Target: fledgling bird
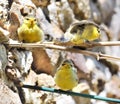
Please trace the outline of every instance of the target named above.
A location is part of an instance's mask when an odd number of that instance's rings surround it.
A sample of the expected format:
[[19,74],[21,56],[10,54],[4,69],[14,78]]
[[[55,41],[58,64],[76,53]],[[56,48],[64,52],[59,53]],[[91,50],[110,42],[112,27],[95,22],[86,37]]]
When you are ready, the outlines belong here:
[[18,35],[19,41],[20,41],[24,43],[29,43],[42,42],[44,39],[44,34],[42,30],[38,27],[36,19],[33,17],[26,17],[21,27],[18,28],[17,33],[18,31]]
[[61,64],[57,70],[57,71],[54,77],[55,82],[58,87],[63,90],[70,90],[74,88],[76,85],[77,87],[78,81],[77,70],[74,66],[71,60],[64,60],[62,64]]
[[99,39],[101,34],[100,33],[100,28],[101,30],[100,26],[99,26],[95,23],[93,21],[85,20],[81,20],[83,21],[76,22],[72,24],[71,25],[64,35],[65,40],[69,41],[76,45],[82,44],[83,43],[87,41],[90,41],[88,42],[93,41]]

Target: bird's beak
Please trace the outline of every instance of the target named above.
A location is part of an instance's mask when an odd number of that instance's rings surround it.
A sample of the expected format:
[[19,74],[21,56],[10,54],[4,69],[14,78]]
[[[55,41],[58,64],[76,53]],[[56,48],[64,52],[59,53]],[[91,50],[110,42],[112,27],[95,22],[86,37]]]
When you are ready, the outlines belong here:
[[35,23],[33,22],[35,21],[31,20],[31,26]]

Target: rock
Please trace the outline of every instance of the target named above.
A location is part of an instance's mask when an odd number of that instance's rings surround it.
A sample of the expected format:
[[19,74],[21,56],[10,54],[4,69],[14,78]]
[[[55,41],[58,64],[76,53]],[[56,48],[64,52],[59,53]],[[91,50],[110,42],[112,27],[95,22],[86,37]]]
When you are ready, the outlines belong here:
[[6,30],[0,27],[0,43],[8,42],[9,41],[9,37],[8,39],[9,35],[9,31]]
[[119,37],[120,31],[119,27],[120,23],[119,19],[120,13],[120,8],[118,7],[116,7],[114,15],[113,15],[110,23],[110,27],[109,27],[111,31],[112,29],[111,33],[112,31],[112,41],[116,41],[120,39],[120,35]]
[[8,1],[7,0],[1,1],[3,0],[0,0],[0,20],[3,20],[1,21],[6,22],[7,21],[8,13]]
[[8,62],[7,57],[6,48],[4,47],[5,46],[0,44],[0,78],[4,79],[5,78],[6,80],[5,76],[6,78],[5,73],[5,69],[7,65]]
[[[113,74],[113,75],[118,73],[119,71],[119,63],[118,65],[119,62],[111,60],[106,60],[102,59],[104,60],[100,60],[101,63],[108,67],[111,74]],[[105,73],[108,74],[110,72]]]
[[91,76],[90,81],[91,79],[90,84],[91,82],[91,88],[94,92],[98,93],[102,91],[104,89],[104,85],[106,81],[110,80],[111,76],[111,74],[108,67],[103,64],[92,58],[87,58],[86,64],[87,68],[91,71]]
[[0,99],[0,104],[22,104],[19,97],[17,93],[14,92],[6,86],[2,80],[0,78],[0,97],[1,101]]
[[25,0],[27,1],[21,0],[14,0],[14,2],[16,2],[18,4],[22,5],[24,8],[24,6],[28,6],[29,7],[30,6],[35,7],[34,3],[30,0]]
[[[27,103],[31,104],[29,103],[36,101],[36,98],[38,103],[39,101],[41,100],[37,98],[38,96],[37,97],[38,93],[37,92],[32,90],[28,88],[22,88],[20,91],[23,93],[19,96],[22,98],[22,96],[25,100],[24,99],[25,103],[24,101],[25,104]],[[37,79],[37,75],[34,71],[30,69],[29,72],[29,74],[27,75],[23,81],[23,84],[34,85],[36,85]],[[34,102],[33,104],[35,104]]]
[[30,69],[29,74],[28,74],[23,82],[25,84],[35,85],[37,81],[38,80],[37,75],[32,69]]
[[60,26],[59,28],[56,24],[52,23],[49,23],[46,19],[44,14],[43,13],[42,9],[40,8],[38,8],[36,12],[36,17],[40,25],[40,26],[44,32],[44,34],[46,34],[53,38],[53,39],[60,38],[62,37],[63,33],[63,32],[60,28]]
[[8,57],[6,58],[8,58],[8,62],[4,72],[2,75],[4,75],[4,81],[9,87],[15,89],[13,90],[20,92],[18,91],[22,88],[19,89],[18,87],[21,83],[21,81],[22,83],[27,75],[28,75],[31,68],[32,59],[32,55],[31,52],[27,51],[24,50],[24,51],[19,50],[19,52],[17,49],[11,48],[13,49],[10,49],[8,53]]
[[45,74],[41,74],[37,76],[38,87],[39,86],[43,86],[50,87],[54,87],[55,85],[55,83],[53,77],[49,75]]
[[91,17],[91,11],[89,3],[90,3],[90,0],[69,0],[70,7],[71,7],[75,15],[75,16],[78,20],[87,19]]
[[13,65],[12,66],[18,69],[18,70],[21,74],[22,76],[26,75],[29,71],[31,67],[31,65],[33,61],[32,52],[31,51],[23,50],[18,50],[20,49],[16,50],[18,49],[14,49],[12,50],[11,51],[13,56],[12,60],[11,59],[10,57],[11,62],[12,61],[13,61]]
[[34,48],[32,51],[33,59],[32,68],[35,72],[40,73],[44,73],[53,74],[54,65],[52,65],[50,58],[46,52],[46,50],[41,48]]
[[75,17],[73,12],[69,5],[68,1],[66,0],[61,0],[61,1],[54,3],[56,2],[52,2],[48,7],[50,19],[53,23],[58,25],[63,31],[67,31],[66,30],[69,26],[71,23],[75,21]]
[[76,104],[74,100],[71,96],[65,95],[61,95],[55,98],[56,104],[67,104],[65,103],[70,104]]
[[[73,87],[72,91],[75,92],[86,94],[90,94],[89,89],[90,91],[90,88],[88,84],[84,82],[80,82],[80,84],[78,84],[74,89]],[[76,102],[76,104],[82,104],[80,103],[85,104],[91,104],[90,100],[91,99],[82,97],[74,96],[73,97]]]
[[13,1],[10,11],[10,24],[9,28],[10,36],[9,37],[15,40],[17,40],[18,36],[17,35],[17,30],[21,23],[23,18],[21,15],[20,9],[23,7],[21,5],[14,2]]
[[92,2],[94,1],[90,1],[91,14],[91,16],[95,22],[100,23],[102,22],[102,19],[100,10],[98,9],[96,4],[94,3]]
[[61,51],[52,49],[46,49],[46,53],[47,53],[51,61],[51,63],[54,67],[55,70],[59,64],[61,56]]
[[40,0],[32,0],[33,3],[38,7],[47,7],[50,2],[50,0],[38,1]]
[[8,60],[7,59],[7,55],[6,48],[4,47],[5,46],[0,44],[0,61],[1,65],[0,70],[5,70]]
[[[120,13],[119,2],[115,1],[118,3],[116,3],[116,7],[114,11],[116,12],[114,13],[110,22],[109,30],[110,28],[112,35],[111,41],[119,41],[120,39],[120,35],[119,37],[120,31],[120,27],[119,29],[120,24],[119,17],[120,17]],[[110,55],[120,57],[120,50],[119,52],[120,48],[120,47],[111,47],[110,50],[111,48],[111,53],[110,54]],[[119,66],[120,68],[120,62],[116,62]],[[112,50],[116,50],[114,51],[112,51]]]
[[[13,69],[9,70],[8,65],[9,61],[8,60],[8,56],[6,55],[8,55],[7,51],[9,50],[5,50],[7,49],[3,46],[5,45],[0,45],[0,77],[4,82],[5,84],[11,88],[13,88],[16,92],[16,88],[13,81],[14,79],[15,81],[18,80],[16,74],[16,69]],[[17,74],[18,76],[18,73]]]
[[115,6],[116,5],[116,1],[110,0],[98,0],[98,6],[100,10],[102,18],[102,21],[108,23],[109,23],[110,20],[112,15],[113,15]]
[[110,104],[108,102],[102,101],[97,101],[93,104]]
[[[119,77],[115,75],[116,76],[113,76],[111,80],[105,84],[105,90],[107,94],[107,97],[120,99],[120,92],[119,94],[120,90],[120,81],[119,83],[120,78]],[[112,103],[111,102],[111,104],[112,104]]]

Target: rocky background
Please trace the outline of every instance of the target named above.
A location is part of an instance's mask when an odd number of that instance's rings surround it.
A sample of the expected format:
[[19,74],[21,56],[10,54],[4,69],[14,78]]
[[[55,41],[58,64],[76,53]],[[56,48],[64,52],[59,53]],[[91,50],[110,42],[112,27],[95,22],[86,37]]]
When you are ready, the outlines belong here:
[[[42,91],[32,90],[19,87],[18,85],[21,81],[25,84],[44,86],[53,88],[57,88],[53,79],[55,71],[59,64],[63,58],[72,59],[77,69],[78,69],[79,85],[73,90],[81,93],[85,93],[89,94],[98,95],[105,97],[110,97],[120,99],[120,63],[118,59],[118,61],[112,60],[97,60],[93,57],[87,56],[81,54],[75,53],[65,52],[58,50],[38,48],[30,49],[26,49],[9,47],[6,43],[9,42],[14,43],[12,42],[18,41],[17,32],[18,27],[22,24],[23,21],[26,16],[32,16],[36,18],[40,27],[41,27],[45,34],[45,41],[51,41],[57,38],[61,38],[71,23],[72,23],[76,20],[90,19],[100,25],[104,26],[107,32],[106,35],[104,32],[101,36],[101,41],[120,41],[120,1],[118,0],[0,0],[0,104],[115,104],[111,102],[107,102],[96,100],[73,96],[58,94],[51,93]],[[95,51],[104,53],[109,55],[114,56],[120,57],[120,47],[116,46],[107,47],[98,47],[91,50],[91,51]]]

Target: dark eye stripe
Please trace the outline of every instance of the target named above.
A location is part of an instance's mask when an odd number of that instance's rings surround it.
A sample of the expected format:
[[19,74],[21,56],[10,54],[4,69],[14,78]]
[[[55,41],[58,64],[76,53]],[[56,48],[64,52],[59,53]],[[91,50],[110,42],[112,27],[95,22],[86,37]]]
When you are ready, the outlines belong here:
[[36,21],[36,19],[33,20]]
[[100,33],[100,29],[98,27],[97,31]]
[[67,64],[63,63],[62,66],[66,65]]
[[29,18],[26,18],[26,20],[29,20]]

